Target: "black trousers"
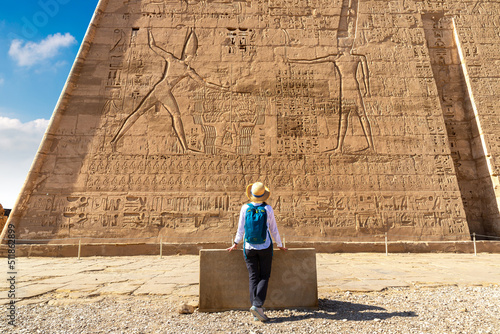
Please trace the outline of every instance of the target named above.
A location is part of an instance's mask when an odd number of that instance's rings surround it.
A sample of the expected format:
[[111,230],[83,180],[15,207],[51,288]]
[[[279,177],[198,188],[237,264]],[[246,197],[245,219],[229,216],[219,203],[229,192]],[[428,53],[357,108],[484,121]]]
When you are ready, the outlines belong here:
[[271,273],[273,250],[273,246],[272,242],[269,248],[262,250],[249,250],[245,249],[244,251],[246,255],[245,258],[246,265],[249,273],[249,289],[251,306],[262,307],[266,298],[269,280]]

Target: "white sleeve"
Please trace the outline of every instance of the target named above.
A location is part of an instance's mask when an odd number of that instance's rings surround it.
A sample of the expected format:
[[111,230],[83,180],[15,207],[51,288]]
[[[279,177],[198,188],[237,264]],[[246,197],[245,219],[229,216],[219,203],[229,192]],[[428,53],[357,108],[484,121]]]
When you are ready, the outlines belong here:
[[245,230],[245,221],[247,206],[247,204],[246,204],[244,205],[243,205],[240,211],[239,219],[238,223],[238,227],[237,232],[235,237],[234,242],[239,244],[243,239]]
[[278,230],[276,221],[273,209],[270,205],[266,205],[266,210],[268,214],[268,224],[269,230],[272,236],[278,247],[282,247],[282,244]]

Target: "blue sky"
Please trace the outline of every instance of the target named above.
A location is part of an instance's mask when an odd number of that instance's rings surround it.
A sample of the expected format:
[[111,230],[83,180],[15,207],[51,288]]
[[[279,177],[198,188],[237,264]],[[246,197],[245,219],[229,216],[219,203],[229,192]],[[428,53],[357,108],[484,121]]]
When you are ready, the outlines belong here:
[[0,168],[0,203],[6,208],[12,208],[22,186],[66,80],[97,4],[99,0],[3,0],[0,15],[0,153],[1,157]]

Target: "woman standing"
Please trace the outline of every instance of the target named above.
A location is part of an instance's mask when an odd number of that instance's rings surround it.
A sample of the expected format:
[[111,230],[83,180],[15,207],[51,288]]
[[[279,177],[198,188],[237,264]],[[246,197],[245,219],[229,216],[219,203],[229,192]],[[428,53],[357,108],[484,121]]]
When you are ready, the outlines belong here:
[[264,202],[270,197],[270,190],[261,182],[257,182],[247,186],[246,190],[246,194],[251,202],[242,206],[240,214],[237,233],[233,245],[226,250],[231,251],[237,249],[239,243],[244,240],[243,251],[247,268],[249,273],[249,289],[251,306],[250,311],[253,315],[255,320],[259,320],[263,322],[269,320],[262,308],[266,298],[268,285],[271,272],[273,249],[273,244],[270,236],[275,240],[279,249],[284,251],[288,250],[282,244],[278,230],[273,210],[271,206]]

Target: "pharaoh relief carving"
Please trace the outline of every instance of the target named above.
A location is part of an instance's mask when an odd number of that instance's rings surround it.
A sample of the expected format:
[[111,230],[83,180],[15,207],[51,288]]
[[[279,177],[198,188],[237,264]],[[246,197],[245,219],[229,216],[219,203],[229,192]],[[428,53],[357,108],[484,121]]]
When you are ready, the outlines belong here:
[[[277,35],[266,41],[283,41],[283,48],[293,48],[287,28],[277,29],[273,32],[244,28],[226,28],[221,31],[226,37],[219,47],[226,58],[232,61],[223,63],[217,70],[227,76],[225,83],[216,83],[199,74],[197,69],[192,64],[197,55],[199,42],[196,28],[188,28],[181,54],[177,56],[155,35],[154,28],[147,28],[149,52],[163,59],[161,76],[149,84],[149,91],[142,96],[138,91],[131,92],[134,100],[132,111],[123,110],[124,117],[109,143],[115,152],[121,140],[144,114],[151,112],[158,115],[167,112],[171,119],[173,133],[180,147],[179,153],[196,152],[210,154],[226,154],[247,155],[253,153],[296,154],[343,153],[348,128],[353,120],[360,124],[365,143],[358,143],[356,148],[347,151],[370,153],[375,151],[371,126],[364,99],[370,95],[370,81],[367,57],[353,51],[356,39],[359,5],[357,0],[343,4],[337,29],[336,45],[329,54],[314,59],[296,59],[285,56],[277,59],[269,70],[274,76],[275,85],[270,87],[263,81],[269,73],[260,78],[259,67],[253,67],[254,73],[249,72],[253,83],[245,88],[245,78],[238,77],[244,67],[234,63],[239,57],[242,62],[250,60],[262,51],[255,45],[259,34],[264,38]],[[123,47],[123,32],[117,28],[114,33],[112,52]],[[113,87],[119,85],[121,72],[117,69],[109,73],[108,86]],[[117,109],[115,101],[110,98],[104,108],[106,112]],[[138,29],[133,29],[130,46],[137,47]],[[184,90],[190,80],[198,84],[191,93]],[[179,95],[190,100],[181,107],[178,102]],[[189,117],[195,124],[186,130],[185,124]],[[155,3],[146,3],[143,7],[160,6]],[[261,125],[265,133],[254,129]],[[176,88],[182,81],[185,83],[182,88]],[[277,123],[274,134],[271,129]],[[262,65],[269,67],[273,63]]]
[[154,107],[158,114],[163,108],[169,113],[173,120],[173,127],[176,135],[179,140],[184,151],[196,149],[188,147],[184,128],[178,103],[172,91],[179,82],[185,78],[189,77],[204,86],[213,87],[219,89],[227,90],[227,88],[204,80],[195,70],[190,67],[191,60],[196,54],[198,46],[198,39],[194,30],[189,30],[187,36],[180,58],[176,57],[170,52],[165,50],[157,45],[153,35],[152,30],[148,29],[148,40],[150,49],[164,60],[164,69],[160,81],[155,84],[151,91],[140,101],[138,105],[125,119],[122,123],[111,141],[111,145],[115,146],[121,137],[125,135],[129,128],[133,126],[137,119]]
[[339,28],[337,32],[337,53],[313,59],[287,59],[292,64],[305,64],[323,66],[333,66],[339,78],[339,90],[338,94],[335,98],[336,103],[330,106],[329,112],[333,113],[336,111],[340,113],[340,118],[339,131],[335,147],[326,150],[325,152],[342,152],[351,113],[359,118],[367,144],[366,149],[371,152],[375,152],[370,122],[366,114],[364,98],[370,95],[370,88],[369,73],[366,56],[353,52],[353,47],[355,42],[359,4],[357,0],[352,0],[345,6],[343,6],[340,18]]

